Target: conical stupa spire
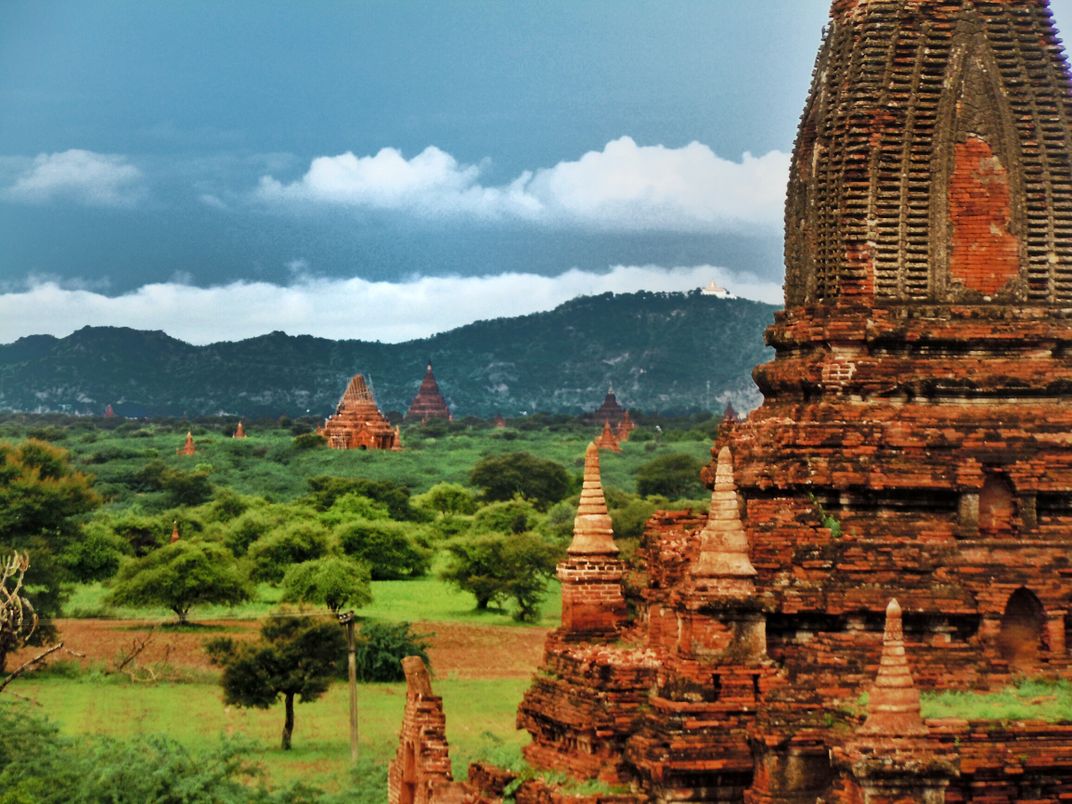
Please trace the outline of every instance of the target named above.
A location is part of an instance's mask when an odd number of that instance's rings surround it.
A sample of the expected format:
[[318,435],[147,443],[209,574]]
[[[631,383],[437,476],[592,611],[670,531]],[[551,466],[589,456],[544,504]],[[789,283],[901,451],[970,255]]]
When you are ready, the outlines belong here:
[[573,539],[568,549],[569,555],[614,555],[618,553],[618,548],[615,544],[611,520],[607,507],[601,482],[599,458],[599,449],[594,442],[589,444],[586,453],[583,485],[577,514],[575,518]]
[[869,694],[868,717],[858,733],[895,737],[924,735],[928,730],[921,719],[920,694],[914,683],[906,658],[903,638],[902,609],[895,598],[887,606],[882,655],[876,681]]
[[170,538],[170,542],[173,543],[180,541],[180,536],[179,527],[176,519],[173,523],[173,529]]
[[741,521],[733,472],[733,459],[729,447],[723,447],[719,454],[708,520],[700,536],[700,551],[698,559],[692,570],[692,578],[715,591],[730,595],[750,595],[754,587],[752,579],[757,574],[750,561],[748,539]]

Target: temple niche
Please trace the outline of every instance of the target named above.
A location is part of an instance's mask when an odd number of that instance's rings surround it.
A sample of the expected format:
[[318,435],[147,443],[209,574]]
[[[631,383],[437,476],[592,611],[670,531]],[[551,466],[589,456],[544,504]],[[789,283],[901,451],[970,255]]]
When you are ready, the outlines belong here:
[[429,362],[422,382],[405,416],[406,420],[418,420],[424,423],[430,419],[437,419],[452,420],[452,415],[446,402],[441,393],[434,375],[431,362]]
[[329,447],[335,449],[387,450],[398,451],[402,448],[399,429],[391,425],[378,408],[372,393],[363,375],[357,374],[350,381],[333,414],[318,431],[325,439]]
[[[723,421],[704,477],[714,489],[709,513],[656,512],[633,558],[623,563],[601,523],[579,517],[569,555],[561,570],[564,622],[547,640],[543,662],[519,709],[518,724],[533,737],[525,756],[535,768],[629,787],[615,801],[890,804],[897,802],[1054,802],[1072,799],[1072,725],[1025,721],[926,719],[920,693],[944,690],[997,690],[1022,677],[1072,678],[1067,642],[1072,618],[1072,112],[1069,71],[1046,0],[834,0],[792,160],[786,210],[786,304],[766,333],[776,357],[753,372],[765,402],[745,419]],[[500,801],[489,781],[504,775],[481,765],[469,773],[474,800]],[[519,803],[571,800],[545,791],[517,797]],[[582,496],[585,517],[602,516],[596,497]],[[588,461],[585,488],[598,476]]]

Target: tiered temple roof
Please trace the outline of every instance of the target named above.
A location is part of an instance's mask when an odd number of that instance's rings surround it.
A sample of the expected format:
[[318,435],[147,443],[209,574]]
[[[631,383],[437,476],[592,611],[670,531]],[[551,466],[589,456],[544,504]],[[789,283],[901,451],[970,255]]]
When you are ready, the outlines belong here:
[[617,429],[626,413],[626,409],[621,406],[612,388],[609,388],[606,396],[601,406],[595,411],[585,417],[586,421],[600,426],[607,422],[613,428]]
[[339,402],[333,415],[326,420],[324,426],[317,431],[327,440],[328,446],[334,449],[373,449],[397,451],[401,449],[401,440],[398,428],[392,427],[377,406],[371,390],[362,374],[357,374],[352,378]]
[[430,361],[427,365],[426,372],[419,389],[406,414],[406,419],[425,421],[429,419],[443,419],[450,420],[452,416],[448,406],[440,391],[432,369]]

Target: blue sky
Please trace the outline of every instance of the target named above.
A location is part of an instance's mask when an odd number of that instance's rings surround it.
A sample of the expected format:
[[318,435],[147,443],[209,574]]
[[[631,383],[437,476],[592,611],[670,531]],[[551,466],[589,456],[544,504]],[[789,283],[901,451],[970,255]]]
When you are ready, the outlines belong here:
[[[33,332],[64,334],[86,323],[160,328],[197,343],[272,330],[398,341],[484,318],[543,309],[577,293],[639,289],[684,289],[715,278],[742,295],[777,301],[782,274],[780,220],[786,165],[828,6],[827,0],[722,0],[649,2],[291,1],[4,0],[0,13],[0,342]],[[1072,0],[1053,2],[1058,23],[1072,16]]]

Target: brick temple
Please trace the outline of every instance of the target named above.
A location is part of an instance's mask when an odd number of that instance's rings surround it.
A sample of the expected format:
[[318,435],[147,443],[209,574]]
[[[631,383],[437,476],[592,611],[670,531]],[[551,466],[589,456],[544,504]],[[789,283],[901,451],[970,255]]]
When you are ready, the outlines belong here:
[[442,395],[432,369],[432,365],[429,361],[422,382],[406,414],[406,420],[417,420],[424,422],[430,419],[440,419],[451,420],[452,416],[446,401]]
[[401,450],[401,438],[398,428],[392,426],[378,408],[371,389],[362,374],[357,374],[350,381],[333,414],[318,431],[325,439],[329,447],[335,449],[389,450],[396,451]]
[[[919,695],[932,690],[997,690],[1020,677],[1071,678],[1072,582],[1072,107],[1068,66],[1045,0],[834,0],[794,152],[787,200],[785,305],[766,334],[776,358],[754,371],[765,402],[744,420],[723,423],[704,478],[714,487],[709,514],[659,512],[650,520],[639,551],[627,565],[617,554],[591,450],[572,544],[560,569],[563,622],[548,638],[542,665],[519,709],[518,724],[533,737],[525,756],[533,767],[623,786],[623,795],[570,797],[536,778],[519,785],[516,801],[869,802],[1055,802],[1072,800],[1072,723],[924,720]],[[514,774],[476,765],[463,788],[471,801],[500,801]]]
[[[628,416],[628,412],[619,402],[612,388],[609,388],[604,400],[599,408],[585,416],[585,422],[601,426],[607,422],[613,430],[617,430],[623,420]],[[627,426],[633,427],[631,420]]]

